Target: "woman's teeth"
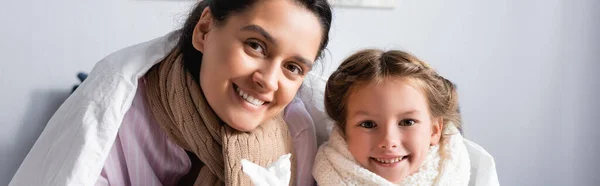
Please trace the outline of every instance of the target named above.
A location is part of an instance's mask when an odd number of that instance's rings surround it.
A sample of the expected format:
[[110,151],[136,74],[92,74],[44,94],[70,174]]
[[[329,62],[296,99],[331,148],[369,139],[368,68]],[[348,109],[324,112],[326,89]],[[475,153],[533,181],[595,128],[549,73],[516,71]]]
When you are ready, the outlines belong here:
[[398,157],[390,159],[386,159],[372,158],[378,162],[386,164],[390,164],[398,162],[404,159],[407,156],[401,156],[403,157]]
[[261,100],[260,100],[249,95],[241,90],[242,89],[236,88],[238,92],[239,95],[247,102],[251,104],[256,106],[260,106],[264,104],[266,102]]

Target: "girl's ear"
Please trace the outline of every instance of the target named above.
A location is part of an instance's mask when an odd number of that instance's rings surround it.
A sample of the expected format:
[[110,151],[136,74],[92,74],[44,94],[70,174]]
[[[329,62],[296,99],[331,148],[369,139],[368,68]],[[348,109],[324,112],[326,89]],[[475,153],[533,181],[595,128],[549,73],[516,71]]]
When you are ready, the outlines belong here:
[[432,146],[437,145],[440,141],[442,133],[443,127],[443,118],[441,117],[432,120],[432,126],[430,142],[430,146]]
[[206,7],[203,11],[198,22],[197,23],[194,29],[192,37],[192,44],[195,49],[201,52],[205,51],[204,50],[204,44],[205,46],[207,36],[213,25],[213,17],[209,7]]

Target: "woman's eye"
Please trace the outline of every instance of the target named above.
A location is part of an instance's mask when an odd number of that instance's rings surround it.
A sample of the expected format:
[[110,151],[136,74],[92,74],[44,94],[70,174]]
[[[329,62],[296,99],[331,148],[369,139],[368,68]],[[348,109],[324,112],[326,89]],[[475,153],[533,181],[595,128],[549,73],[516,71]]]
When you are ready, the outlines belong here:
[[401,121],[400,121],[399,125],[404,126],[411,126],[417,123],[416,122],[416,121],[412,119],[406,119]]
[[377,125],[373,122],[371,121],[367,121],[360,123],[360,126],[364,128],[373,128]]
[[302,68],[297,65],[293,64],[287,64],[286,66],[285,64],[285,68],[289,70],[291,72],[297,75],[302,75],[304,74]]
[[253,50],[256,52],[261,53],[259,54],[265,55],[265,49],[259,42],[255,41],[247,41],[246,44],[248,46]]

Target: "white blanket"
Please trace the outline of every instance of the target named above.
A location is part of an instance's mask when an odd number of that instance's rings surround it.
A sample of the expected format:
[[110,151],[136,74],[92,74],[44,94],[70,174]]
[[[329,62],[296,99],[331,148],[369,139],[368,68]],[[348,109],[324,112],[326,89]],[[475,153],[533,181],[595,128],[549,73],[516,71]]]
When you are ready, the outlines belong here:
[[[130,107],[137,88],[138,79],[167,54],[175,45],[178,38],[178,32],[172,32],[162,37],[117,51],[98,62],[87,78],[55,113],[23,162],[10,183],[11,186],[34,185],[46,185],[69,186],[92,185],[96,182],[117,134],[119,128],[126,112]],[[321,82],[314,84],[309,84],[303,88],[297,97],[301,98],[315,122],[324,120],[322,109],[315,106],[322,98],[312,98],[311,95],[322,95],[322,89],[313,89],[311,85],[325,85]],[[323,78],[309,74],[309,79],[322,80]]]
[[[123,49],[108,56],[98,62],[87,78],[79,87],[63,104],[55,113],[23,162],[10,183],[9,186],[35,185],[56,186],[69,186],[92,185],[96,182],[113,143],[126,111],[130,108],[137,86],[137,80],[145,74],[147,70],[162,59],[176,44],[178,33],[174,32],[159,38]],[[332,121],[326,117],[323,106],[323,95],[326,78],[310,73],[297,96],[303,101],[306,108],[315,123],[319,142],[327,139]],[[473,143],[469,152],[471,156],[471,162],[483,167],[472,172],[472,176],[484,177],[490,179],[470,179],[477,180],[478,185],[494,185],[497,181],[494,162],[491,156],[480,147]]]

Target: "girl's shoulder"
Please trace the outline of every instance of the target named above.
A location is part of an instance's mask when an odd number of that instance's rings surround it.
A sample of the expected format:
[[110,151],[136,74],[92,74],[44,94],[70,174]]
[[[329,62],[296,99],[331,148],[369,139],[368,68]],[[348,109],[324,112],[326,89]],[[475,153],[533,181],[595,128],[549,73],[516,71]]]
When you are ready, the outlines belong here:
[[475,185],[479,185],[494,186],[499,185],[494,158],[493,158],[491,154],[487,152],[484,148],[474,142],[467,139],[463,139],[465,145],[468,152],[471,165],[471,177],[469,183],[471,186]]

